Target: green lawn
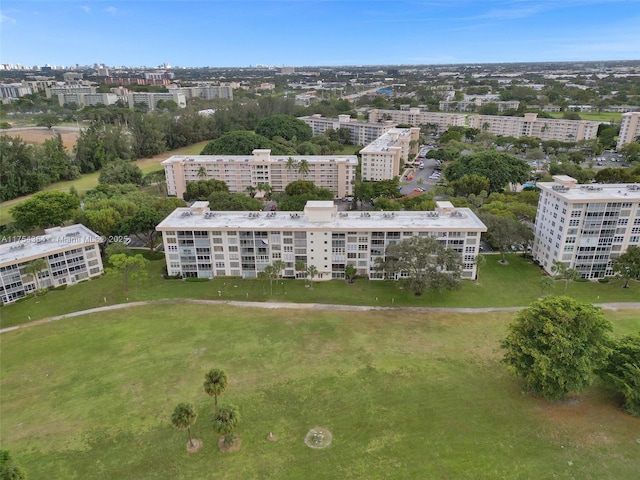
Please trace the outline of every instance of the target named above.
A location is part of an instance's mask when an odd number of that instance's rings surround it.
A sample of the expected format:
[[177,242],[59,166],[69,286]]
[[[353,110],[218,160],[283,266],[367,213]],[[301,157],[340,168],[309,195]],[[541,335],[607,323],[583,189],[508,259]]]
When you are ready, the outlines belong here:
[[[487,255],[487,263],[481,270],[478,284],[473,281],[462,281],[462,289],[443,293],[428,292],[421,297],[415,297],[412,292],[400,289],[396,282],[358,280],[353,284],[348,284],[343,281],[314,282],[313,287],[306,287],[303,280],[283,280],[274,283],[272,296],[268,280],[218,279],[200,283],[194,283],[177,280],[162,280],[161,275],[165,263],[163,259],[151,262],[148,277],[133,284],[127,294],[123,293],[120,279],[106,276],[73,286],[65,290],[51,292],[44,296],[5,306],[0,308],[0,327],[7,327],[46,317],[112,304],[134,301],[187,298],[199,299],[253,301],[263,302],[275,300],[298,303],[320,303],[354,305],[433,307],[502,307],[525,306],[538,298],[541,292],[540,287],[541,270],[530,261],[517,254],[507,255],[509,265],[498,264],[499,255]],[[622,281],[615,280],[608,284],[569,282],[567,294],[579,300],[594,303],[617,302],[633,302],[639,300],[640,283],[635,282],[630,289],[622,289]],[[553,293],[559,295],[564,294],[564,281],[556,281]]]
[[[61,321],[2,335],[1,389],[0,394],[2,449],[8,449],[32,479],[58,478],[73,479],[298,479],[543,479],[562,478],[635,479],[639,468],[640,420],[622,413],[611,394],[595,385],[573,402],[551,404],[521,393],[519,381],[506,374],[498,344],[513,313],[476,314],[314,311],[242,309],[196,305],[164,305],[133,308]],[[243,418],[238,430],[242,443],[239,452],[222,454],[209,422],[214,401],[202,392],[203,374],[213,366],[226,370],[231,382],[219,401],[237,404]],[[199,454],[186,453],[186,433],[172,428],[169,419],[175,404],[184,401],[195,403],[200,415],[192,433],[204,443]],[[311,450],[302,443],[307,430],[320,426],[331,430],[334,442],[325,450]],[[607,312],[619,335],[640,328],[637,312]],[[270,431],[279,437],[277,443],[266,440]]]
[[[622,113],[606,112],[577,112],[581,119],[591,121],[597,121],[605,123],[610,122],[615,122],[619,123],[621,119]],[[562,118],[566,112],[548,112],[554,118]]]

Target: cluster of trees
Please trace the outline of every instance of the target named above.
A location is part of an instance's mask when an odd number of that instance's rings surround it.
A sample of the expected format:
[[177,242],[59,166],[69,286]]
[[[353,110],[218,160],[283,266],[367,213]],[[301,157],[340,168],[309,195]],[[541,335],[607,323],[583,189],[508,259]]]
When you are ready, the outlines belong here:
[[[205,393],[214,398],[214,412],[211,419],[214,431],[219,434],[224,446],[229,447],[237,444],[237,436],[233,433],[240,421],[239,409],[235,406],[231,405],[224,405],[218,406],[218,397],[225,392],[228,385],[228,378],[225,372],[219,369],[212,369],[205,374],[205,381],[203,385]],[[195,423],[197,419],[197,412],[193,404],[181,402],[176,406],[171,416],[172,425],[177,429],[182,430],[187,430],[188,434],[188,447],[192,448],[196,448],[191,435],[191,428]]]
[[332,190],[325,188],[316,186],[312,181],[306,180],[296,180],[287,185],[284,192],[277,192],[272,194],[271,198],[276,201],[280,210],[289,211],[302,211],[308,200],[334,200],[334,194]]
[[545,298],[535,302],[518,314],[514,322],[508,326],[508,335],[501,343],[504,353],[503,361],[511,373],[523,379],[526,391],[541,395],[548,400],[559,400],[581,392],[592,383],[594,373],[598,375],[623,398],[625,409],[634,415],[640,416],[640,334],[629,335],[616,340],[611,338],[612,325],[604,316],[601,309],[592,305],[579,302],[566,296]]
[[462,156],[458,159],[450,163],[445,170],[445,175],[448,180],[461,182],[463,177],[467,176],[466,181],[469,182],[469,175],[475,174],[488,180],[489,193],[502,191],[509,184],[524,183],[531,178],[531,168],[526,162],[510,155],[495,151],[484,151]]
[[65,150],[61,137],[57,135],[50,139],[45,140],[43,145],[26,144],[19,136],[14,137],[3,134],[0,138],[0,201],[4,201],[39,191],[46,186],[54,182],[78,178],[80,174],[80,169]]
[[13,459],[9,451],[7,450],[0,450],[0,480],[27,480],[27,475],[23,468],[18,465]]

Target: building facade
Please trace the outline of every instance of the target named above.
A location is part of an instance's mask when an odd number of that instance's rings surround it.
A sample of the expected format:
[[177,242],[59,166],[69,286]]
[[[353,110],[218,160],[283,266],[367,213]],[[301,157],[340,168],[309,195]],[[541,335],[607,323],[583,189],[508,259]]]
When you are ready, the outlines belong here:
[[[269,149],[255,149],[251,155],[201,155],[191,156],[175,155],[162,162],[165,169],[168,194],[182,198],[186,190],[186,185],[190,182],[213,179],[224,181],[232,193],[245,193],[248,187],[257,187],[261,183],[268,183],[273,191],[283,191],[289,183],[302,179],[311,181],[318,187],[332,189],[337,199],[352,195],[358,163],[357,156],[272,156]],[[299,169],[304,159],[309,172]]]
[[411,128],[395,128],[391,129],[361,150],[361,178],[365,181],[375,181],[388,180],[400,175],[400,170],[411,157],[417,154],[419,146],[420,127],[413,127]]
[[81,107],[88,106],[93,106],[101,104],[104,105],[115,105],[120,98],[115,94],[111,93],[62,93],[57,95],[60,106],[73,103]]
[[385,110],[375,109],[369,111],[369,121],[373,123],[385,121],[390,121],[396,124],[406,124],[416,126],[422,125],[431,127],[432,133],[440,134],[447,130],[450,126],[457,126],[462,127],[466,126],[466,120],[467,116],[463,114],[455,114],[423,111],[419,108],[412,107],[407,110]]
[[532,251],[533,257],[544,269],[547,273],[552,273],[553,262],[560,261],[570,268],[577,270],[582,278],[595,279],[613,275],[611,268],[613,259],[626,251],[628,247],[640,245],[640,184],[600,184],[578,185],[576,180],[569,176],[558,175],[553,177],[554,182],[543,182],[537,184],[541,191],[537,212],[534,232],[535,236]]
[[492,133],[496,135],[517,137],[527,136],[537,138],[543,141],[554,140],[565,142],[576,142],[582,140],[588,140],[596,138],[600,122],[576,120],[537,118],[537,113],[525,113],[524,117],[485,115],[468,116],[469,127]]
[[[71,285],[103,273],[103,266],[99,249],[101,237],[81,224],[46,229],[44,235],[29,237],[21,237],[10,243],[0,244],[0,301],[4,304],[11,303],[39,289],[64,285]],[[36,274],[38,278],[26,271],[29,263],[39,259],[45,259],[46,267]]]
[[636,141],[640,141],[640,112],[629,112],[623,114],[621,120],[620,131],[616,147],[618,150],[625,145]]
[[324,135],[326,131],[331,129],[336,131],[342,128],[348,129],[350,133],[350,138],[349,142],[353,145],[366,145],[378,138],[391,129],[395,127],[394,122],[364,122],[353,119],[348,115],[339,115],[337,119],[324,117],[319,114],[315,114],[310,116],[300,117],[298,118],[311,127],[314,136],[320,135]]
[[127,97],[129,108],[134,109],[136,104],[145,105],[150,111],[156,109],[159,101],[174,101],[178,108],[186,108],[186,98],[184,93],[178,92],[171,93],[167,92],[150,93],[146,92],[128,92]]
[[305,269],[314,265],[318,273],[316,280],[343,279],[346,265],[353,265],[360,276],[376,279],[383,279],[383,273],[376,270],[376,258],[384,259],[386,247],[413,236],[435,236],[442,245],[460,253],[463,261],[462,277],[470,279],[475,278],[481,233],[487,228],[469,208],[454,208],[450,202],[438,202],[436,211],[378,212],[338,212],[337,207],[332,201],[308,201],[303,212],[211,212],[207,202],[196,202],[190,207],[178,208],[156,227],[162,234],[168,274],[189,277],[212,278],[222,276],[254,278],[267,266],[278,260],[285,262],[284,276],[301,278],[304,274],[296,269],[296,264],[304,264]]
[[199,98],[204,100],[219,99],[233,99],[233,90],[231,86],[221,85],[198,85],[200,86],[177,88],[168,88],[169,93],[179,93],[183,94],[187,100],[193,98]]

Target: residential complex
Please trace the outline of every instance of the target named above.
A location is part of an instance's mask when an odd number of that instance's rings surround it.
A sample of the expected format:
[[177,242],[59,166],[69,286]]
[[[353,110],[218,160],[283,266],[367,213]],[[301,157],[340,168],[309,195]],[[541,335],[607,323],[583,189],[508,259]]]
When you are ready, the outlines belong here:
[[419,108],[410,108],[407,110],[386,110],[374,109],[369,111],[369,122],[375,122],[390,121],[396,124],[408,124],[416,127],[422,125],[432,127],[432,133],[442,133],[452,126],[457,126],[462,127],[466,126],[466,120],[467,116],[463,114],[456,114],[424,111]]
[[619,135],[616,147],[618,150],[625,145],[636,141],[640,141],[640,112],[629,112],[622,115]]
[[[21,237],[10,243],[0,244],[0,301],[4,304],[11,303],[38,289],[63,285],[71,285],[103,273],[103,268],[99,248],[101,237],[81,224],[46,229],[44,235],[29,237]],[[47,264],[37,275],[37,279],[26,271],[29,262],[43,258]]]
[[233,90],[231,86],[219,85],[198,85],[200,86],[177,88],[168,88],[169,93],[179,94],[183,94],[187,98],[185,99],[198,98],[205,100],[209,100],[217,98],[228,99],[233,99]]
[[439,102],[439,109],[442,111],[467,111],[471,112],[475,111],[481,107],[487,105],[495,105],[498,111],[502,112],[510,110],[518,110],[520,103],[519,101],[500,101],[493,98],[486,99],[479,97],[475,98],[471,98],[459,101],[451,100]]
[[535,238],[532,250],[534,259],[543,267],[546,272],[551,273],[554,262],[561,261],[569,268],[577,270],[581,277],[592,279],[613,275],[611,260],[625,252],[629,246],[640,246],[640,184],[600,184],[578,185],[574,178],[563,175],[553,176],[554,182],[543,182],[537,184],[541,191],[535,223]]
[[489,132],[496,135],[517,137],[526,136],[537,138],[543,141],[554,140],[566,142],[574,142],[596,138],[600,122],[579,120],[537,118],[537,113],[525,113],[524,117],[485,115],[473,115],[468,117],[469,127]]
[[343,279],[346,265],[354,265],[359,275],[374,279],[382,279],[384,274],[376,269],[376,258],[384,259],[386,247],[413,236],[434,236],[443,245],[460,253],[463,261],[462,278],[475,279],[481,232],[486,231],[486,227],[469,208],[454,208],[450,202],[438,202],[436,211],[364,212],[339,212],[333,201],[308,201],[303,212],[247,212],[209,211],[209,202],[196,202],[191,207],[177,208],[155,228],[162,233],[168,274],[189,277],[210,278],[224,276],[254,278],[267,266],[278,260],[285,262],[284,276],[300,278],[304,274],[296,269],[296,264],[304,264],[305,268],[313,266],[317,269],[317,280]]
[[74,104],[80,107],[93,106],[101,104],[107,106],[116,104],[119,98],[116,94],[110,93],[77,93],[70,92],[66,93],[59,93],[57,94],[59,105],[63,106],[67,104]]
[[[352,196],[358,162],[356,155],[344,156],[272,156],[270,149],[256,149],[249,155],[199,155],[191,156],[175,155],[162,162],[165,170],[168,194],[182,198],[189,182],[212,179],[224,181],[232,193],[246,192],[247,187],[257,187],[261,183],[268,183],[273,191],[283,191],[288,184],[296,180],[303,179],[312,181],[316,186],[331,189],[337,198]],[[309,172],[305,172],[301,165],[306,165]]]
[[127,99],[129,107],[133,109],[138,104],[146,106],[149,110],[156,110],[159,101],[171,101],[175,102],[178,108],[186,108],[186,98],[183,92],[159,92],[155,93],[139,92],[128,92]]
[[378,138],[391,129],[395,127],[394,122],[389,122],[381,123],[376,121],[364,122],[353,119],[348,115],[339,115],[337,119],[324,117],[319,114],[301,117],[298,118],[311,127],[314,136],[319,135],[323,135],[326,131],[331,129],[336,131],[342,128],[348,129],[350,133],[350,143],[353,145],[366,145]]
[[410,160],[410,157],[416,155],[418,151],[419,143],[420,127],[413,127],[411,128],[395,128],[391,129],[361,150],[361,179],[365,181],[377,181],[391,179],[400,175],[400,171],[404,164]]

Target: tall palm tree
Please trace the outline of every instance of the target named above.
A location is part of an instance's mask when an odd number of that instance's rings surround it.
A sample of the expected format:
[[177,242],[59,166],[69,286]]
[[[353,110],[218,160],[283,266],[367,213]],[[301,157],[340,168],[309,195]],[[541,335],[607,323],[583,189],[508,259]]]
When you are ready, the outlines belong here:
[[277,260],[273,262],[273,265],[277,272],[277,277],[282,277],[283,275],[283,271],[286,267],[286,263],[282,260]]
[[237,407],[230,405],[222,405],[219,409],[214,412],[212,420],[214,430],[221,436],[225,436],[234,431],[240,421],[240,415]]
[[38,274],[49,267],[48,263],[45,259],[41,258],[32,261],[28,263],[25,269],[25,273],[29,274],[33,276],[36,288],[36,292],[40,290],[40,284]]
[[307,269],[307,273],[311,280],[312,282],[313,280],[313,278],[318,275],[318,271],[316,267],[314,265],[310,265]]
[[287,162],[286,160],[285,168],[289,174],[290,173],[296,171],[297,173],[297,166],[298,168],[297,161],[292,157],[288,157]]
[[191,436],[190,428],[195,422],[197,418],[197,413],[193,405],[188,403],[179,403],[175,408],[171,418],[172,423],[175,428],[181,430],[187,430],[188,432],[189,446],[194,447]]
[[205,376],[204,389],[207,394],[214,397],[214,403],[216,410],[218,405],[217,400],[218,396],[222,394],[226,390],[228,383],[228,379],[226,374],[223,370],[217,369],[211,369]]
[[309,164],[309,162],[305,159],[303,159],[298,162],[297,169],[298,173],[303,177],[304,180],[310,171]]
[[[303,261],[299,260],[295,262],[295,271],[298,272],[306,272],[306,265]],[[306,274],[305,277],[306,279]]]
[[476,267],[476,284],[479,284],[479,273],[480,267],[484,266],[486,263],[486,259],[484,255],[480,254],[478,254],[475,260]]
[[204,165],[201,165],[198,170],[197,175],[200,180],[202,180],[206,179],[207,174],[206,167],[205,169]]
[[278,277],[278,269],[273,265],[268,265],[258,274],[260,278],[265,278],[269,279],[270,285],[270,293],[273,297],[273,279]]

